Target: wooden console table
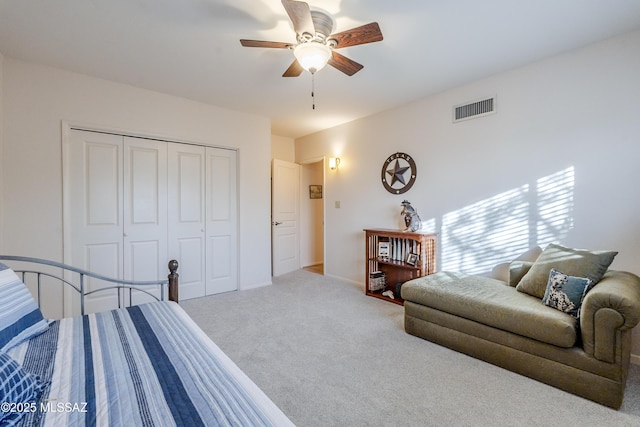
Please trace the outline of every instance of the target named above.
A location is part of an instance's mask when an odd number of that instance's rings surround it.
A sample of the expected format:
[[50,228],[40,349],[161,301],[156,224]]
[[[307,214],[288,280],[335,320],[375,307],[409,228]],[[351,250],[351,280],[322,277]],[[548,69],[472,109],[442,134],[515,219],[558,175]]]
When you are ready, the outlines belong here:
[[[407,232],[388,229],[365,229],[366,237],[366,267],[365,294],[371,296],[403,305],[403,301],[399,293],[400,285],[408,280],[434,273],[436,272],[436,249],[437,233]],[[393,298],[382,295],[390,290],[393,294]]]

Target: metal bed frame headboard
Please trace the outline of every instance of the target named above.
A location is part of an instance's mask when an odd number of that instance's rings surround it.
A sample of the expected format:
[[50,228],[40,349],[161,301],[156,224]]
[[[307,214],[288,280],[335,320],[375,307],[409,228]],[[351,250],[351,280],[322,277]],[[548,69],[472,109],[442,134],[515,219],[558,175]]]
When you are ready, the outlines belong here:
[[[62,274],[59,275],[26,267],[13,270],[17,273],[25,284],[28,275],[36,275],[38,307],[40,306],[41,296],[42,277],[49,277],[69,286],[80,294],[80,301],[81,315],[85,315],[85,307],[84,298],[88,295],[113,289],[117,289],[118,295],[118,308],[122,308],[122,292],[129,291],[129,305],[134,290],[142,292],[159,301],[166,300],[165,287],[168,287],[168,300],[178,302],[178,263],[175,259],[168,262],[169,275],[166,280],[148,281],[135,281],[115,279],[72,266],[54,261],[29,257],[0,255],[0,261],[13,261],[54,267],[62,269]],[[112,283],[112,286],[106,286],[85,293],[85,277],[90,277]],[[160,299],[142,287],[159,285],[161,289]],[[79,278],[77,284],[72,280],[64,277],[66,271],[78,274]]]

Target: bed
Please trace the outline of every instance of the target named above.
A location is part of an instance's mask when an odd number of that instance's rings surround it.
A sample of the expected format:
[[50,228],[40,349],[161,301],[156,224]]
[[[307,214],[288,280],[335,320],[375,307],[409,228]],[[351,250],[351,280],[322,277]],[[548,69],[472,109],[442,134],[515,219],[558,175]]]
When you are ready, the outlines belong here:
[[[113,290],[123,294],[149,286],[172,287],[156,301],[51,321],[43,318],[38,304],[24,283],[26,273],[37,276],[36,295],[40,294],[41,276],[54,277],[52,273],[41,273],[31,269],[14,271],[4,263],[16,259],[0,255],[0,425],[85,426],[103,425],[136,426],[195,426],[199,425],[234,426],[293,426],[292,422],[206,335],[177,303],[178,287],[177,262],[171,262],[168,280],[158,282],[126,282],[114,280]],[[81,283],[92,273],[61,264],[43,261],[48,268],[79,274]],[[76,285],[62,274],[61,279],[75,289],[84,290],[84,285]],[[37,263],[43,260],[28,259]]]

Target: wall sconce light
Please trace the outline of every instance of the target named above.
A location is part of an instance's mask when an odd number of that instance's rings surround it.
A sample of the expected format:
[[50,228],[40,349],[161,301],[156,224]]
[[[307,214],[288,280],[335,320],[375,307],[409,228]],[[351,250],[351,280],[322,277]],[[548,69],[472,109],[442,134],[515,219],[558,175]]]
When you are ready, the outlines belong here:
[[337,170],[340,163],[340,158],[334,157],[330,157],[329,160],[329,166],[330,170]]

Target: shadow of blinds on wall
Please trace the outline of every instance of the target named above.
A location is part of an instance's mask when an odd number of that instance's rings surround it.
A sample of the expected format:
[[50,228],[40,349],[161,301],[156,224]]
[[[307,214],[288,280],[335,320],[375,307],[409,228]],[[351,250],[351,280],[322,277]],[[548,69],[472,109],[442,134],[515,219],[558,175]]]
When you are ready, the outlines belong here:
[[458,271],[474,274],[491,270],[496,264],[512,259],[533,246],[538,245],[544,248],[548,243],[561,241],[573,226],[574,182],[574,168],[570,167],[556,173],[540,178],[534,183],[526,184],[444,215],[441,224],[442,247],[441,270]]

